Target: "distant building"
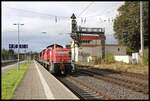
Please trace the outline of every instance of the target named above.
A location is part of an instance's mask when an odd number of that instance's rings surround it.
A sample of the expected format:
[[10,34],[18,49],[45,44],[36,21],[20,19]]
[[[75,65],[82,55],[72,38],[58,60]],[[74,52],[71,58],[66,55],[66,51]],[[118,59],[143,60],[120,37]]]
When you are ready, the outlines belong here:
[[[71,41],[71,44],[72,60],[74,60],[74,56],[75,56],[75,60],[76,62],[81,61],[88,61],[89,58],[94,57],[94,58],[97,57],[102,57],[101,42],[101,37],[99,36],[83,35],[85,36],[81,36],[82,41],[80,43],[80,47],[77,47],[77,45],[75,45],[75,50],[74,49],[74,41],[73,39],[69,40]],[[126,46],[122,45],[114,44],[105,44],[105,55],[109,54],[114,55],[126,55]],[[75,55],[74,52],[74,50],[75,51]],[[106,41],[106,38],[105,39]]]

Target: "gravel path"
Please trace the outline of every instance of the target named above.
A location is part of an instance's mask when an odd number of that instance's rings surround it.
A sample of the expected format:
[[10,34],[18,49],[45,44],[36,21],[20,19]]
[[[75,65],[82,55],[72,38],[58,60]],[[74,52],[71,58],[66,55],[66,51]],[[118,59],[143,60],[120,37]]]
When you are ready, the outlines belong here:
[[123,87],[120,86],[115,84],[109,83],[105,81],[96,79],[92,77],[88,76],[87,76],[81,75],[83,76],[77,76],[77,78],[87,83],[96,88],[101,90],[107,94],[118,98],[121,99],[149,99],[148,95],[145,95],[139,92],[136,92],[127,88]]

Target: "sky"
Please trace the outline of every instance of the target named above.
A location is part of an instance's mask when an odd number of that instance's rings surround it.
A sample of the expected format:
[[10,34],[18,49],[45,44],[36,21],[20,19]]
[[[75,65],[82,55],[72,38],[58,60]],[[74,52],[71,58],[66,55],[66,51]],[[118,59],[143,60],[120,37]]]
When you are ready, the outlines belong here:
[[[120,6],[124,4],[124,2],[123,1],[115,2],[89,2],[91,1],[85,2],[74,2],[76,1],[68,2],[47,2],[49,1],[41,2],[26,2],[22,1],[12,2],[8,1],[10,2],[2,2],[2,7],[1,5],[2,10],[1,14],[2,18],[2,28],[1,26],[2,32],[1,36],[2,44],[1,42],[2,49],[9,49],[9,44],[17,44],[18,42],[18,28],[16,25],[12,25],[16,23],[24,24],[23,26],[19,25],[19,32],[20,44],[28,44],[28,49],[26,49],[27,52],[30,51],[34,51],[39,52],[41,51],[49,45],[54,43],[59,44],[64,46],[70,44],[70,40],[71,26],[71,21],[70,16],[74,13],[77,18],[77,25],[79,25],[83,27],[90,27],[105,28],[106,42],[106,44],[117,44],[117,42],[113,36],[114,33],[113,28],[113,24],[112,20],[118,15],[118,11],[117,10]],[[20,49],[22,53],[25,49]],[[46,32],[47,33],[42,33],[42,32]],[[18,49],[14,49],[15,51]]]

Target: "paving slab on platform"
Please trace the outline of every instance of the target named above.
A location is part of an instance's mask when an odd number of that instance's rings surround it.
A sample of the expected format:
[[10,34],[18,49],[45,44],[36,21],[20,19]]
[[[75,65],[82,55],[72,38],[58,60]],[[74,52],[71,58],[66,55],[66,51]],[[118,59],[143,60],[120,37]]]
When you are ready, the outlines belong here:
[[75,95],[59,81],[51,74],[42,66],[38,63],[36,61],[32,61],[31,65],[30,66],[25,74],[25,75],[21,83],[17,89],[16,90],[14,94],[13,99],[80,99]]

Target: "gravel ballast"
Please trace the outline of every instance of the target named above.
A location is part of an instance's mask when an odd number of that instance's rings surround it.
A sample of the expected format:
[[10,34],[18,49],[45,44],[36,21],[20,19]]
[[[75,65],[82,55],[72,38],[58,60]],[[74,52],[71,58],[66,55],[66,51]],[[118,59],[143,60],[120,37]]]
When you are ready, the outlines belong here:
[[120,99],[149,99],[148,95],[142,94],[144,93],[136,92],[128,88],[123,87],[116,84],[115,84],[101,80],[88,76],[85,76],[84,75],[76,77],[81,80],[86,83],[87,83],[92,86],[98,89],[99,89],[105,93],[112,96],[116,97]]

